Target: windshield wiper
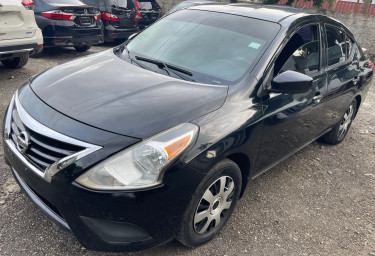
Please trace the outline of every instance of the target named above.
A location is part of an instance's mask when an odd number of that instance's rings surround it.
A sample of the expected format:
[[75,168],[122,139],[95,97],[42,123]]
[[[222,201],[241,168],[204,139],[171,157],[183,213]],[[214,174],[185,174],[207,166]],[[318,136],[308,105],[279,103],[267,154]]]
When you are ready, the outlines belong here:
[[[147,58],[139,56],[135,56],[136,59],[154,64],[158,66],[158,68],[163,69],[167,72],[170,77],[171,75],[170,73],[176,74],[175,75],[184,80],[188,81],[197,82],[192,78],[193,74],[193,73],[187,70],[168,64],[165,63],[161,61],[149,58]],[[176,71],[187,75],[191,77],[189,78],[188,78],[174,71]]]
[[128,49],[126,44],[124,44],[119,48],[119,52],[123,50],[125,50],[127,53],[127,55],[129,59],[131,62],[132,63],[134,62],[135,63],[142,68],[145,69],[153,71],[152,69],[140,63],[135,59],[131,56],[129,49]]

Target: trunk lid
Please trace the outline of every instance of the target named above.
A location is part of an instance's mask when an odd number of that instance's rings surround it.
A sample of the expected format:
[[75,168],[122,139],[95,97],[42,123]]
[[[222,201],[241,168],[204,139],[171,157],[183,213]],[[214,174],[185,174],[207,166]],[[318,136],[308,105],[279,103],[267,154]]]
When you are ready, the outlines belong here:
[[6,40],[28,38],[33,37],[36,31],[35,20],[34,14],[32,10],[28,10],[22,5],[21,1],[5,0],[0,0],[0,36],[0,40]]
[[142,20],[149,22],[150,24],[154,22],[162,16],[162,10],[161,8],[155,0],[139,0],[140,12],[142,15]]
[[[66,4],[62,2],[58,1],[52,1],[48,3],[50,11],[44,12],[45,13],[58,11],[62,12],[65,17],[71,17],[69,18],[64,18],[72,21],[79,27],[91,27],[96,26],[96,22],[99,18],[100,13],[98,8],[88,6],[81,2],[77,0],[77,5]],[[46,17],[43,13],[42,15]]]

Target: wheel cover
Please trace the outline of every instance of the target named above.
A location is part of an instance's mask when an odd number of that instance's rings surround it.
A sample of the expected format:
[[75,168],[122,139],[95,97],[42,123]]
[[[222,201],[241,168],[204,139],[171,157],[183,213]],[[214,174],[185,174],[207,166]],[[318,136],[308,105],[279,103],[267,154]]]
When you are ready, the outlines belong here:
[[217,227],[224,219],[228,217],[226,213],[231,208],[235,185],[233,179],[228,176],[222,176],[212,183],[203,195],[196,209],[193,224],[195,232],[202,235],[207,233],[211,231]]
[[351,123],[354,112],[354,108],[351,104],[345,113],[339,127],[338,134],[339,138],[344,137],[346,133],[350,124]]

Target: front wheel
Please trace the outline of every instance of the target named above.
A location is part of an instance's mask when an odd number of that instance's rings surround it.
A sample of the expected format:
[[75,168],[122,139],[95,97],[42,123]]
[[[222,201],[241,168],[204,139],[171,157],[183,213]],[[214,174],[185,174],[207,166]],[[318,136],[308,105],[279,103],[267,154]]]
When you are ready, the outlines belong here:
[[343,141],[347,134],[355,117],[357,110],[357,102],[355,98],[353,101],[347,109],[339,123],[329,132],[322,137],[322,140],[327,143],[335,145],[340,143]]
[[19,57],[16,57],[12,59],[4,60],[1,61],[3,65],[7,68],[13,69],[17,69],[22,67],[26,65],[29,59],[29,53],[26,54]]
[[177,238],[183,244],[190,247],[195,247],[203,244],[214,238],[220,231],[226,223],[231,215],[234,209],[239,197],[241,189],[241,172],[238,166],[232,161],[227,159],[220,162],[211,169],[208,175],[209,175],[199,186],[192,199],[185,213],[181,228]]
[[84,52],[88,51],[91,47],[90,45],[86,45],[82,46],[74,46],[75,50],[78,52]]

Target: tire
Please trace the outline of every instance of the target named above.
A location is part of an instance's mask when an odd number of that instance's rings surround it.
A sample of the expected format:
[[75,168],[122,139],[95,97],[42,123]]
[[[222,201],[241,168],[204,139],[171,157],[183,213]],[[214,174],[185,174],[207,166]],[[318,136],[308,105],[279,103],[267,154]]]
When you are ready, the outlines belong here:
[[30,58],[38,58],[42,57],[45,51],[43,49],[42,51],[35,53],[29,55]]
[[91,47],[90,45],[86,45],[82,46],[74,46],[75,50],[78,52],[84,52],[88,51]]
[[357,109],[357,101],[354,99],[345,112],[339,123],[330,131],[322,137],[322,141],[323,141],[329,144],[336,145],[342,142],[345,138],[347,134],[356,115]]
[[240,195],[242,179],[241,172],[238,166],[232,160],[225,159],[213,167],[210,171],[207,176],[198,187],[191,200],[184,214],[183,219],[177,239],[183,244],[189,247],[196,247],[208,242],[216,236],[227,222],[233,211]]
[[22,56],[13,58],[14,59],[7,60],[3,60],[1,61],[3,65],[7,68],[12,69],[17,69],[22,67],[26,65],[29,59],[29,55],[28,53]]

